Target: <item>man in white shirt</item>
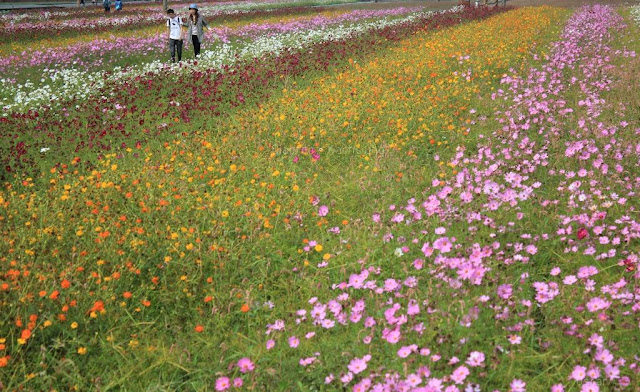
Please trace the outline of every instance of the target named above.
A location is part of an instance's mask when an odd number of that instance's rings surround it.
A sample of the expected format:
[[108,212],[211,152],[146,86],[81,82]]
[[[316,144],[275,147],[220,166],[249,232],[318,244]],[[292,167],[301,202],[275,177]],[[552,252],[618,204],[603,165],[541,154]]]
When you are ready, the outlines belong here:
[[167,21],[169,44],[171,56],[171,62],[174,63],[176,62],[175,56],[177,48],[178,61],[181,61],[182,53],[183,42],[182,35],[182,30],[183,22],[181,18],[175,15],[174,9],[168,9],[167,12],[169,18]]

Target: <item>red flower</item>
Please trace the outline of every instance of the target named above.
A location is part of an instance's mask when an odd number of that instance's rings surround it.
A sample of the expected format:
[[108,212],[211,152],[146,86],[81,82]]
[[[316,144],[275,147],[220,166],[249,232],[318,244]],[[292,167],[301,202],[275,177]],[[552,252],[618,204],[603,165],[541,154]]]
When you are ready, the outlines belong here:
[[627,273],[628,272],[631,272],[635,270],[635,266],[634,262],[630,259],[625,259],[623,262],[623,263],[626,268]]
[[588,232],[586,228],[582,227],[580,228],[579,228],[577,232],[577,236],[578,240],[581,240],[587,237],[588,236]]

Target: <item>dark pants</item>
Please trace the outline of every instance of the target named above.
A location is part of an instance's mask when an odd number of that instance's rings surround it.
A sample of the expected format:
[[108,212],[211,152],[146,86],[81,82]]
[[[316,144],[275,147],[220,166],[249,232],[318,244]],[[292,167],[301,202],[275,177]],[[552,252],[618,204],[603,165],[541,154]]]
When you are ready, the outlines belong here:
[[176,62],[175,55],[176,50],[177,48],[178,61],[181,61],[182,53],[183,40],[181,39],[178,40],[174,39],[169,39],[169,44],[171,56],[171,60],[174,64]]
[[200,43],[199,39],[197,35],[192,35],[192,40],[195,56],[198,56],[200,53]]

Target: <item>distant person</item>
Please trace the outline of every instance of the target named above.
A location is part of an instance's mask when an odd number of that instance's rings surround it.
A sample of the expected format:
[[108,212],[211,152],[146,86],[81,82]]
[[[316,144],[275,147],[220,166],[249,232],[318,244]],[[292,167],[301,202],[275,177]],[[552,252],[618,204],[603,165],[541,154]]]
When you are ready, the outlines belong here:
[[181,17],[175,15],[174,9],[168,9],[167,14],[169,19],[167,20],[168,34],[168,38],[171,57],[171,62],[174,63],[176,62],[176,50],[177,52],[178,62],[181,61],[182,53],[183,42],[182,31],[182,27],[184,24]]
[[196,57],[200,54],[200,50],[204,35],[203,28],[208,25],[199,14],[197,5],[192,3],[189,7],[189,13],[188,24],[187,39],[191,39],[193,45],[195,56]]
[[110,12],[110,0],[103,0],[103,5],[105,14]]
[[122,0],[115,0],[115,10],[117,11],[121,11],[123,7],[123,3]]
[[80,0],[80,3],[84,8],[85,4],[85,0]]

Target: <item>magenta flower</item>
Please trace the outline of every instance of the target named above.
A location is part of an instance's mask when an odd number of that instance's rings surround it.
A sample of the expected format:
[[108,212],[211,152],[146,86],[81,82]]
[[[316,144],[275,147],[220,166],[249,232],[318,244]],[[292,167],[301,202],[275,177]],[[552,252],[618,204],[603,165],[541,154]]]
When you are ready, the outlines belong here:
[[577,381],[582,381],[586,376],[586,368],[582,366],[578,365],[576,365],[573,370],[570,376],[570,379]]
[[275,341],[273,340],[268,340],[266,343],[266,349],[268,350],[272,349],[275,345]]
[[451,251],[452,247],[452,243],[451,243],[449,238],[447,237],[441,237],[436,240],[433,245],[433,248],[438,250],[442,253],[447,253]]
[[504,284],[500,286],[499,286],[497,290],[497,293],[500,298],[504,299],[508,299],[511,297],[512,293],[512,286],[509,284]]
[[597,383],[592,381],[590,381],[585,383],[584,383],[581,388],[581,392],[598,392],[600,391],[599,387]]
[[461,367],[456,368],[453,373],[452,372],[451,379],[457,384],[462,384],[469,374],[470,373],[467,367],[463,366],[459,366]]
[[515,379],[511,382],[510,387],[510,392],[525,392],[526,390],[526,383],[523,381],[519,379]]
[[580,228],[579,228],[576,234],[578,240],[581,240],[587,237],[588,236],[588,232],[586,228],[582,227]]
[[353,373],[354,374],[358,374],[363,371],[367,368],[367,362],[363,359],[359,358],[355,358],[350,361],[350,362],[347,367],[348,367],[349,371]]
[[230,379],[227,377],[220,377],[216,380],[215,387],[217,391],[225,391],[229,389],[231,385],[230,383]]
[[294,348],[298,347],[299,343],[299,339],[297,337],[293,336],[292,336],[288,339],[288,343],[290,347]]
[[466,362],[469,366],[474,367],[482,366],[485,360],[485,354],[481,352],[475,351],[470,353],[468,358]]
[[411,348],[407,346],[403,346],[398,350],[397,355],[402,358],[404,358],[408,357],[411,353],[412,352]]
[[323,205],[319,207],[318,212],[318,216],[323,217],[327,215],[329,211],[329,208],[325,205]]
[[241,373],[247,373],[253,371],[255,367],[253,362],[249,359],[249,358],[245,357],[240,359],[237,363],[237,367],[240,369]]

